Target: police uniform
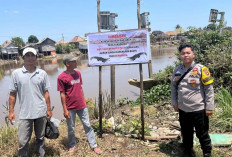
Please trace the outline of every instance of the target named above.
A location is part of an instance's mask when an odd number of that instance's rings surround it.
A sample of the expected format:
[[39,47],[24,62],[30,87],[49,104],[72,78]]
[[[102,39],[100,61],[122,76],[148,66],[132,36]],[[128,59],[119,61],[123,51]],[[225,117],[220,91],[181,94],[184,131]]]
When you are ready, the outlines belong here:
[[195,126],[196,134],[199,139],[204,154],[211,153],[212,148],[211,145],[211,141],[208,133],[209,127],[209,120],[205,113],[205,110],[214,110],[214,99],[213,80],[207,67],[200,64],[193,62],[189,68],[192,68],[178,84],[178,82],[183,74],[189,69],[182,64],[177,66],[174,70],[171,82],[171,102],[173,106],[178,105],[179,111],[179,119],[182,133],[183,137],[183,141],[185,149],[192,149],[193,145],[193,129]]

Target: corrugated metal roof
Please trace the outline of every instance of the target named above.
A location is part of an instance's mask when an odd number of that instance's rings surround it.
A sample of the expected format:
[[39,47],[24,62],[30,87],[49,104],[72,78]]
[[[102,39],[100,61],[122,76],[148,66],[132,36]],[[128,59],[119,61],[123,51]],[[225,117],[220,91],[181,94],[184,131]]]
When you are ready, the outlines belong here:
[[10,40],[6,40],[2,45],[3,48],[8,47],[8,45],[9,45],[13,42]]
[[54,42],[55,44],[56,42],[55,41],[47,37],[48,38],[45,38],[41,40],[37,43],[35,44],[40,44],[44,42],[44,41],[48,39]]

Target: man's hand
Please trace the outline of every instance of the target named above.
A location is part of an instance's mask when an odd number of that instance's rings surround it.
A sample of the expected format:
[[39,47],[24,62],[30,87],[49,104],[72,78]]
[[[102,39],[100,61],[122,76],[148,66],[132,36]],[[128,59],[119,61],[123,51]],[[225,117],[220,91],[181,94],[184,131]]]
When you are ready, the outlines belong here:
[[47,117],[49,120],[52,116],[53,115],[51,110],[47,110]]
[[177,111],[178,113],[178,105],[174,105],[173,107],[176,113]]
[[206,116],[209,116],[213,114],[213,111],[211,110],[206,110]]
[[13,126],[14,123],[15,121],[15,116],[14,111],[13,113],[9,113],[8,118]]
[[68,110],[65,110],[64,113],[64,117],[69,119],[70,118],[70,114]]

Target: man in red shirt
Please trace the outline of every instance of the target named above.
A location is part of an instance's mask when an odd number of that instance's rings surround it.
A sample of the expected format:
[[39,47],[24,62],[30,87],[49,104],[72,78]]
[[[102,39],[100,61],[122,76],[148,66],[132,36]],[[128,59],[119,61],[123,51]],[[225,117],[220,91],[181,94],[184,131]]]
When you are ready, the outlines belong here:
[[76,143],[75,130],[75,124],[76,114],[77,114],[82,122],[89,143],[91,148],[95,153],[100,154],[101,154],[101,150],[97,147],[97,145],[94,134],[94,131],[90,124],[89,120],[88,109],[86,104],[82,87],[82,82],[81,73],[77,70],[75,70],[77,63],[76,64],[77,57],[72,56],[74,55],[68,54],[70,55],[65,55],[63,58],[63,63],[64,63],[66,67],[66,71],[62,72],[58,77],[57,88],[58,86],[58,91],[60,91],[61,100],[63,108],[64,114],[64,116],[66,119],[67,124],[68,128],[68,139],[69,151],[71,151],[75,150]]

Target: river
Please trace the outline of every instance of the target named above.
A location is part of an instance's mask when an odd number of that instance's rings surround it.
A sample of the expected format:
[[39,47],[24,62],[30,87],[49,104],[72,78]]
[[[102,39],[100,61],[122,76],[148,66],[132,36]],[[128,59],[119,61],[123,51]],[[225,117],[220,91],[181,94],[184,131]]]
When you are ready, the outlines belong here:
[[[135,78],[139,80],[139,64],[134,64],[132,65],[115,65],[115,76],[116,100],[120,98],[124,98],[126,97],[130,100],[135,100],[139,96],[140,90],[136,87],[128,84],[128,78]],[[53,112],[53,116],[58,119],[63,119],[63,111],[60,99],[59,92],[57,92],[57,78],[59,74],[65,70],[65,66],[63,65],[62,60],[55,60],[45,60],[38,61],[38,67],[45,70],[48,74],[49,79],[52,87],[49,91],[50,92],[51,104],[54,108]],[[77,69],[81,72],[82,76],[83,83],[83,87],[85,98],[92,98],[93,100],[97,99],[99,91],[98,92],[99,74],[99,67],[87,67],[88,63],[87,56],[83,56],[78,62]],[[12,71],[22,66],[22,65],[14,63],[16,64],[6,65],[0,67],[0,93],[1,97],[0,102],[0,125],[1,127],[5,125],[4,119],[6,110],[3,106],[7,104],[8,96],[9,96],[8,91],[10,80],[10,78]],[[175,48],[161,48],[163,49],[155,48],[151,48],[152,58],[152,72],[156,73],[163,69],[168,65],[173,65],[176,58],[174,54],[177,49]],[[102,85],[103,95],[107,93],[110,94],[110,66],[102,66]],[[143,63],[143,78],[148,78],[148,65]],[[15,105],[16,123],[18,118],[19,107],[18,100]]]

